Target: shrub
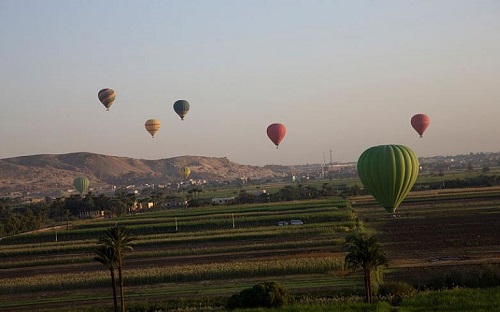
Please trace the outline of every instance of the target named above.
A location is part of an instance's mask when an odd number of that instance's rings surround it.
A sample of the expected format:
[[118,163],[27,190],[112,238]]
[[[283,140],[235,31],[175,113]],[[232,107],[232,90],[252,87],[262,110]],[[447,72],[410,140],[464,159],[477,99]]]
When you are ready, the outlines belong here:
[[287,290],[283,288],[280,284],[271,281],[271,282],[260,283],[250,288],[242,290],[239,294],[235,294],[230,297],[226,306],[230,311],[237,308],[255,308],[259,307],[272,308],[278,308],[287,303],[289,295]]
[[404,282],[388,282],[381,285],[378,291],[379,297],[388,301],[393,305],[399,305],[403,298],[411,297],[413,295],[417,292],[415,288],[408,284]]
[[240,294],[234,294],[229,298],[227,302],[226,307],[228,310],[232,310],[234,309],[243,307],[243,303],[241,299],[241,291]]
[[197,199],[192,199],[188,201],[188,206],[191,207],[200,207],[204,204],[203,203],[201,200]]

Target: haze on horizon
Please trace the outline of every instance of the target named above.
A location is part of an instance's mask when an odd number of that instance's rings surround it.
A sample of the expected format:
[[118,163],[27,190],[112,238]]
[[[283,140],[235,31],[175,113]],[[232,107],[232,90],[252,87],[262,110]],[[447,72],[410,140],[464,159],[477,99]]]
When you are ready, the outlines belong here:
[[[254,165],[277,164],[290,165],[323,162],[323,158],[344,162],[355,161],[365,149],[378,144],[405,144],[421,157],[499,151],[500,75],[500,2],[495,0],[388,1],[262,0],[122,1],[0,0],[1,75],[0,110],[1,158],[29,155],[86,152],[144,159],[159,159],[185,155],[225,157],[237,163]],[[267,137],[265,128],[276,121],[287,126],[287,134],[278,150]],[[410,125],[410,117],[418,113],[428,114],[432,122],[421,140]],[[97,91],[109,87],[118,93],[108,113],[98,100]],[[188,99],[192,108],[182,122],[171,107],[177,99]],[[160,119],[161,127],[153,140],[145,130],[144,122],[151,118]]]

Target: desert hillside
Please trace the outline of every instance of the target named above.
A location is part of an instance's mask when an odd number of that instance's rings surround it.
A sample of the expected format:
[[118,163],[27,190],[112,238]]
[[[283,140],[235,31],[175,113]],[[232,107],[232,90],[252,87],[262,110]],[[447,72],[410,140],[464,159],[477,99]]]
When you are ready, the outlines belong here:
[[78,176],[84,176],[89,179],[93,187],[105,187],[113,185],[121,186],[133,184],[138,185],[147,183],[152,184],[165,184],[179,181],[180,177],[178,171],[181,166],[188,166],[191,171],[190,178],[223,181],[228,181],[243,178],[250,178],[254,179],[271,177],[281,175],[270,168],[237,164],[225,158],[194,156],[184,156],[155,160],[146,160],[112,156],[83,152],[64,154],[46,154],[0,159],[0,195],[12,192],[49,193],[63,192],[71,188],[73,179]]

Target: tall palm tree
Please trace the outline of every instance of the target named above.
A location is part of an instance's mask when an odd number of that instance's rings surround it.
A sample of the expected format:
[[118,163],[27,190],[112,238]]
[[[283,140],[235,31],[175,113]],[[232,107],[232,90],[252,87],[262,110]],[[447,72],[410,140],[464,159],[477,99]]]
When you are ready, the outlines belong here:
[[123,290],[124,288],[123,273],[123,269],[124,253],[129,250],[133,250],[131,245],[135,238],[130,234],[125,226],[121,226],[115,225],[115,226],[108,228],[102,237],[100,237],[99,242],[100,246],[105,246],[113,250],[116,255],[117,262],[118,266],[117,265],[119,276],[120,294],[120,298],[121,302],[122,312],[126,311],[125,307]]
[[386,256],[380,245],[374,237],[360,233],[359,233],[346,237],[346,247],[347,253],[345,257],[345,267],[353,270],[354,271],[361,269],[364,274],[364,282],[366,297],[366,302],[371,303],[372,301],[372,272],[379,268],[378,267],[387,265],[388,261]]
[[94,257],[94,260],[103,264],[110,271],[111,277],[112,286],[113,294],[113,311],[118,312],[117,299],[116,284],[115,269],[118,263],[117,259],[116,254],[113,249],[106,246],[97,246],[96,253],[96,257]]

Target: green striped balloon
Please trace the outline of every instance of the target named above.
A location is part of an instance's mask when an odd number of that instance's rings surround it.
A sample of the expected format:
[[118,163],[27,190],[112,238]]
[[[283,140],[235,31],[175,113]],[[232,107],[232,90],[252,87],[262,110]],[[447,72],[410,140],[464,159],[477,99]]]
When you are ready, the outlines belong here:
[[382,145],[372,147],[364,151],[358,159],[357,168],[358,174],[367,191],[385,208],[387,212],[394,214],[397,208],[409,193],[417,178],[419,170],[419,164],[418,159],[414,152],[408,147],[401,145]]
[[190,168],[184,166],[179,169],[179,174],[185,179],[187,179],[189,177],[190,173],[191,173]]
[[88,189],[89,187],[90,182],[89,181],[86,177],[78,177],[74,179],[73,184],[73,185],[78,192],[83,195]]

